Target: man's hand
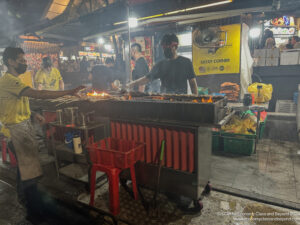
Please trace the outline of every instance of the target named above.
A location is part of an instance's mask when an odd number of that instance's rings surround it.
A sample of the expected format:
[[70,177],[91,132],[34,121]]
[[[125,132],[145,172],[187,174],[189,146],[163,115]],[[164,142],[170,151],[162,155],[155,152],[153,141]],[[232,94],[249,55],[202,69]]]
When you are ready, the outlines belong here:
[[69,90],[69,95],[80,97],[79,92],[87,87],[83,86],[79,86],[79,87]]

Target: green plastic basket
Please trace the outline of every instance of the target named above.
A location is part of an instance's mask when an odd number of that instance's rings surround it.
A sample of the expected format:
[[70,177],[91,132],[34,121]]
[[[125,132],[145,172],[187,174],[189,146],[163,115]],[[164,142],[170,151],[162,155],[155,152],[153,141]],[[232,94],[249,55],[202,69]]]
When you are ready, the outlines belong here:
[[239,134],[231,133],[221,132],[221,136],[224,140],[224,152],[242,155],[246,155],[250,156],[254,151],[256,135],[251,135]]
[[220,132],[216,131],[212,131],[212,151],[215,152],[222,150],[220,148],[220,141],[221,137],[220,136]]
[[267,118],[267,116],[263,122],[260,122],[259,133],[259,139],[262,139],[264,131],[266,124]]

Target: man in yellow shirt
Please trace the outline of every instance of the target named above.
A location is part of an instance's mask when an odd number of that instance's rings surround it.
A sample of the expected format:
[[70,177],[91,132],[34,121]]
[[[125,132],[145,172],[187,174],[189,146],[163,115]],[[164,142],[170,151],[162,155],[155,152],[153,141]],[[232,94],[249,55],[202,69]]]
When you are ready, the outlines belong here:
[[[23,50],[20,48],[8,47],[3,51],[3,61],[8,69],[4,76],[0,78],[0,121],[5,127],[9,129],[18,164],[18,187],[22,187],[22,189],[18,188],[18,191],[22,190],[25,199],[25,205],[29,211],[34,211],[33,208],[35,204],[29,203],[36,198],[36,185],[37,179],[42,175],[42,171],[38,155],[38,146],[34,138],[34,131],[30,122],[31,111],[29,105],[29,101],[28,97],[43,99],[49,99],[61,97],[67,95],[77,95],[78,91],[84,88],[82,86],[75,89],[64,91],[57,91],[35,90],[26,85],[19,79],[19,75],[26,72],[27,66]],[[35,117],[40,120],[42,120],[42,118],[38,113]]]
[[35,77],[35,80],[37,87],[38,90],[52,90],[50,91],[64,90],[64,83],[60,73],[58,69],[54,67],[52,67],[52,63],[50,57],[44,57],[43,60],[42,64],[42,68],[38,71]]

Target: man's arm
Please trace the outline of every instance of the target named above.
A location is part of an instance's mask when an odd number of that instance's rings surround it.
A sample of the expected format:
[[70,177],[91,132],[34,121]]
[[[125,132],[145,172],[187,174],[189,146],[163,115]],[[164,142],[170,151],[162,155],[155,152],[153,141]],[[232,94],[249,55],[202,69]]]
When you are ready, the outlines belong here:
[[144,85],[148,83],[149,82],[151,81],[146,77],[148,76],[143,76],[145,77],[142,77],[138,79],[127,84],[128,87],[131,88],[132,88],[139,85]]
[[43,85],[41,83],[37,83],[37,90],[42,90],[43,89]]
[[64,81],[63,80],[59,80],[59,88],[60,90],[64,90]]
[[37,90],[30,88],[25,89],[21,94],[21,96],[25,96],[33,98],[42,99],[53,99],[61,97],[66,95],[70,95],[77,96],[78,92],[86,87],[82,86],[80,86],[74,89],[63,91],[53,91],[41,90]]
[[193,78],[189,80],[189,85],[190,83],[191,90],[194,95],[198,95],[198,88],[196,78]]

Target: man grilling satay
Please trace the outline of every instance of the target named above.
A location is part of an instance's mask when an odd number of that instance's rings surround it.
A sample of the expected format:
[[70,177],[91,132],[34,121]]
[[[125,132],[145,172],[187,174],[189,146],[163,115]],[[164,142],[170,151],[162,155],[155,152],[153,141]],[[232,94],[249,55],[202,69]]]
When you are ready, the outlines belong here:
[[[19,79],[19,75],[26,72],[27,66],[24,56],[24,51],[20,48],[8,47],[4,50],[3,57],[3,61],[8,69],[4,76],[0,78],[0,121],[9,130],[17,160],[18,166],[18,187],[22,187],[22,189],[18,188],[18,191],[22,190],[23,193],[18,193],[18,197],[23,196],[25,199],[19,199],[21,203],[25,203],[26,208],[30,212],[34,209],[38,209],[36,194],[37,180],[42,174],[42,169],[39,161],[38,152],[38,146],[35,139],[34,131],[30,122],[31,112],[29,105],[29,101],[28,97],[42,99],[52,99],[68,95],[77,95],[78,91],[84,88],[82,86],[72,90],[60,91],[35,90],[26,85]],[[44,118],[38,114],[34,115],[40,122]]]
[[166,59],[163,60],[157,63],[150,72],[145,76],[137,80],[132,82],[127,85],[130,88],[140,85],[143,85],[154,80],[159,79],[161,80],[161,93],[180,94],[187,94],[188,87],[187,82],[188,80],[193,94],[197,95],[198,91],[197,88],[197,84],[193,67],[192,62],[188,58],[177,55],[177,50],[179,41],[175,34],[167,34],[162,37],[161,43],[164,53]]

